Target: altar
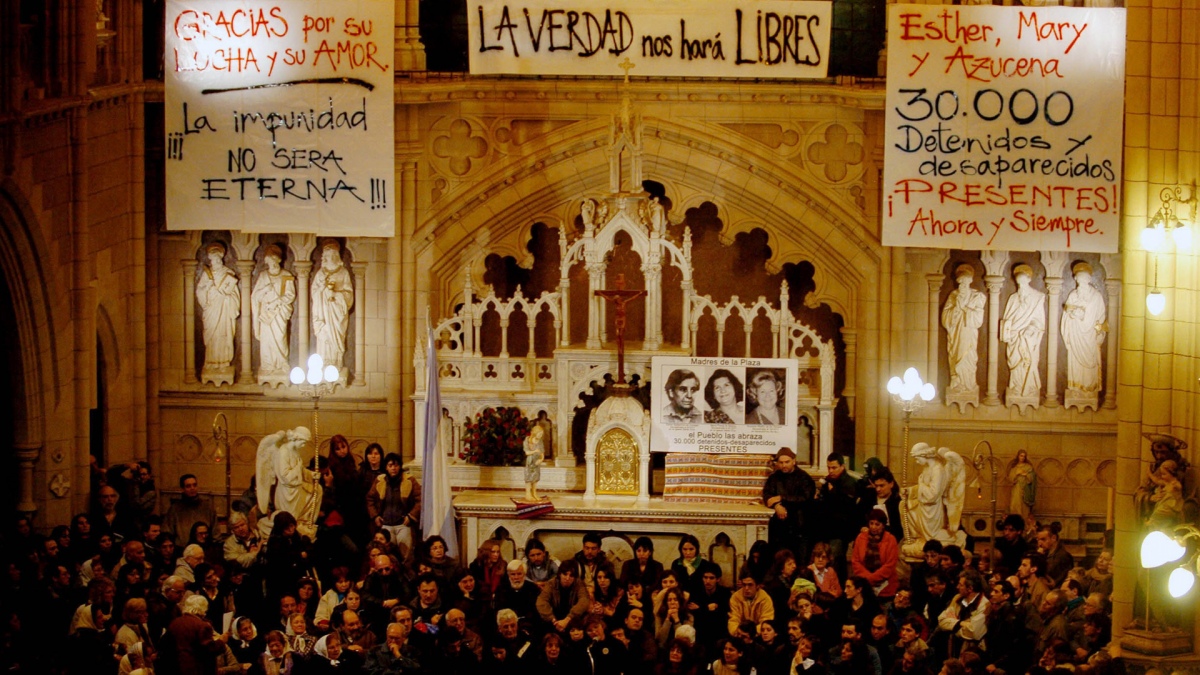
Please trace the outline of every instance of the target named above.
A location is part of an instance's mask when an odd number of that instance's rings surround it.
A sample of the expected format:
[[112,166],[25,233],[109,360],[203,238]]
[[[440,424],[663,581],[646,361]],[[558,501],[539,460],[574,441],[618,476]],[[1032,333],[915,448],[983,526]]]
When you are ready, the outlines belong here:
[[702,554],[711,559],[714,549],[726,549],[727,564],[721,566],[727,578],[735,575],[754,541],[767,539],[767,527],[772,511],[759,504],[703,504],[667,502],[660,498],[652,498],[641,504],[632,504],[624,498],[600,496],[590,500],[581,494],[555,494],[552,499],[555,509],[552,513],[529,519],[517,518],[512,498],[518,493],[475,490],[458,493],[453,502],[465,532],[463,551],[467,557],[502,528],[511,544],[505,548],[505,554],[523,558],[525,542],[535,537],[543,542],[552,556],[564,561],[579,549],[583,533],[596,532],[605,539],[604,548],[609,558],[626,559],[620,553],[626,548],[610,538],[626,541],[631,552],[634,539],[644,535],[655,541],[656,558],[667,566],[677,555],[675,549],[681,534],[692,534],[699,539]]

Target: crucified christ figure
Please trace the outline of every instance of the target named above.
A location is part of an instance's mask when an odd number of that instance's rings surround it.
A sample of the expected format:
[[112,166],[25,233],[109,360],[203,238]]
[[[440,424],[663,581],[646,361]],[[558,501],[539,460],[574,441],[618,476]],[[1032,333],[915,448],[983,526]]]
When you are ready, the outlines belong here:
[[625,290],[625,280],[623,274],[619,274],[615,281],[615,289],[594,291],[595,295],[612,301],[614,306],[614,321],[617,345],[618,367],[618,375],[617,384],[625,384],[624,365],[624,334],[626,326],[626,305],[634,299],[647,295],[647,290]]

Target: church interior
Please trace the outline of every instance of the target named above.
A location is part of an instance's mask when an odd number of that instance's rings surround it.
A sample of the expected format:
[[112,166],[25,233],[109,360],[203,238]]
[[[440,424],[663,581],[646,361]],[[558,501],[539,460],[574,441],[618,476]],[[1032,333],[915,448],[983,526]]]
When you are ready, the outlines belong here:
[[[1150,524],[1138,493],[1161,464],[1151,445],[1166,437],[1179,459],[1185,517],[1197,517],[1193,449],[1200,441],[1200,267],[1195,248],[1148,250],[1143,232],[1164,205],[1195,218],[1200,160],[1200,6],[1191,0],[1126,1],[1125,111],[1096,111],[1124,141],[1119,246],[1113,253],[891,247],[882,244],[885,106],[884,2],[835,0],[829,76],[810,80],[639,76],[636,68],[603,76],[480,76],[467,69],[467,2],[394,1],[395,231],[376,237],[169,227],[166,221],[163,0],[21,1],[0,8],[0,151],[0,325],[0,409],[1,494],[8,514],[26,514],[40,533],[94,508],[97,468],[146,461],[155,477],[162,511],[181,493],[180,476],[193,474],[221,520],[250,487],[262,439],[282,430],[314,426],[322,456],[337,433],[358,459],[376,442],[420,479],[427,447],[445,455],[464,551],[500,537],[511,560],[535,532],[559,557],[571,555],[582,532],[622,527],[671,551],[681,532],[697,534],[706,555],[735,565],[766,532],[770,511],[748,498],[672,498],[674,458],[648,448],[654,357],[790,359],[797,371],[796,463],[818,479],[835,452],[857,473],[874,457],[910,486],[923,468],[910,451],[916,442],[953,450],[965,460],[961,526],[982,547],[1034,473],[1037,498],[1023,505],[1031,522],[1060,524],[1063,544],[1080,562],[1113,551],[1113,641],[1145,610],[1141,545]],[[463,451],[479,428],[480,411],[514,406],[545,439],[539,490],[557,506],[552,520],[517,518],[508,499],[526,494],[520,459],[495,467],[471,462]],[[317,325],[329,306],[308,288],[334,288],[343,314],[333,381],[319,396],[289,382],[288,371],[329,337]],[[1186,644],[1172,656],[1126,651],[1129,662],[1195,673],[1200,663],[1194,591],[1180,621]],[[259,285],[288,278],[296,312],[275,326],[259,325]],[[1082,376],[1067,324],[1085,310],[1103,330],[1095,360]],[[770,471],[765,454],[720,464],[752,497]],[[926,401],[902,400],[887,383],[912,367],[937,393]],[[1011,358],[1011,328],[1024,321],[1042,322],[1028,354]],[[220,345],[209,332],[210,298],[223,294],[229,334]],[[429,371],[439,375],[436,440],[428,437]],[[646,292],[617,306],[592,292],[624,288]],[[605,538],[610,555],[631,557],[631,538]],[[1024,297],[1040,303],[1033,319],[1015,316]],[[1150,292],[1166,298],[1158,314],[1146,309]]]

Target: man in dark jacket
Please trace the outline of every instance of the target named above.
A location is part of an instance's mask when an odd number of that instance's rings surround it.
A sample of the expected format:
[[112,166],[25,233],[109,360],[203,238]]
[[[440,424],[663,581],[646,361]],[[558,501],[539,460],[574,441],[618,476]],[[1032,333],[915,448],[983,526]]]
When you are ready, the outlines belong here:
[[702,644],[713,644],[720,638],[727,636],[727,621],[729,613],[731,590],[720,583],[717,570],[705,569],[702,573],[702,589],[689,598],[689,604],[695,604],[696,608],[692,610],[694,626],[697,634],[697,641]]
[[789,447],[779,448],[775,456],[775,471],[767,478],[763,488],[763,499],[764,505],[775,510],[768,524],[768,540],[777,547],[791,550],[800,564],[807,560],[807,544],[805,536],[806,512],[816,492],[816,485],[807,472],[797,469],[795,453]]
[[845,578],[846,545],[856,538],[863,524],[857,509],[857,482],[849,472],[843,456],[837,453],[831,453],[826,460],[827,474],[820,484],[817,493],[821,504],[821,521],[825,528],[825,537],[831,548],[831,562],[841,578]]
[[612,565],[606,560],[605,553],[601,550],[602,540],[599,534],[592,532],[583,535],[582,549],[573,556],[579,567],[579,575],[585,586],[592,588],[596,573],[599,569],[608,568],[612,573]]

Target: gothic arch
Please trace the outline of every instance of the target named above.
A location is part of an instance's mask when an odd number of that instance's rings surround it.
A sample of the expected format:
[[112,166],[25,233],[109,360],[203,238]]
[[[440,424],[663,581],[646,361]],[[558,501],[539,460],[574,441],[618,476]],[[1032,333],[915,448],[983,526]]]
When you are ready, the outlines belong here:
[[[829,198],[827,186],[815,185],[776,159],[756,156],[750,170],[724,163],[731,154],[746,155],[755,152],[714,133],[706,134],[659,119],[648,119],[647,138],[653,131],[664,130],[655,142],[681,144],[688,152],[647,154],[648,175],[680,191],[693,190],[710,193],[716,200],[736,198],[740,209],[762,223],[776,223],[767,232],[783,245],[774,247],[772,263],[780,265],[793,260],[819,261],[829,269],[826,288],[818,288],[818,298],[836,308],[851,329],[858,322],[857,301],[872,269],[878,269],[883,249],[868,230],[864,216]],[[573,137],[565,131],[541,153],[495,164],[475,185],[453,196],[446,205],[433,211],[418,231],[417,241],[429,242],[417,256],[431,252],[429,289],[453,288],[461,284],[461,251],[470,246],[478,229],[488,227],[496,244],[527,230],[530,213],[555,212],[603,189],[609,172],[603,143],[607,120],[595,120],[586,127],[572,124]],[[431,298],[433,306],[446,307],[445,299]],[[782,227],[793,222],[800,227]]]
[[15,332],[17,336],[19,373],[15,379],[14,441],[19,445],[36,447],[44,444],[47,412],[44,396],[50,395],[56,407],[59,401],[59,379],[57,349],[54,337],[56,333],[51,298],[62,297],[46,273],[44,266],[50,255],[31,210],[14,183],[7,180],[0,182],[0,273],[9,292],[15,317]]

